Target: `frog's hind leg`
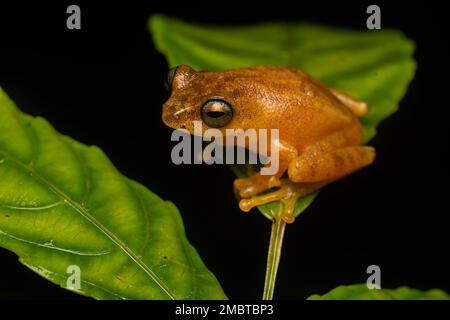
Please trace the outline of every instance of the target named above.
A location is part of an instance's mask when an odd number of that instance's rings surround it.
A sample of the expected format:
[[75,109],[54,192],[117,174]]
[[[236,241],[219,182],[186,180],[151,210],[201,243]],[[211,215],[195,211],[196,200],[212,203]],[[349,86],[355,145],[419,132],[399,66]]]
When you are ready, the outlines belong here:
[[364,115],[368,112],[368,107],[367,103],[357,100],[335,89],[329,87],[329,91],[339,100],[352,111],[352,113],[359,117],[363,116]]
[[327,184],[372,163],[376,154],[372,147],[364,146],[350,146],[329,151],[320,155],[310,156],[314,151],[307,152],[296,158],[289,164],[288,173],[290,179],[280,179],[280,188],[262,195],[257,195],[250,198],[240,200],[239,206],[242,211],[247,212],[253,208],[271,202],[282,201],[286,207],[282,218],[288,223],[293,221],[294,217],[292,215],[297,199],[312,193],[318,190]]
[[336,180],[372,163],[375,157],[375,149],[369,146],[348,146],[329,151],[313,157],[308,153],[303,154],[295,159],[289,164],[288,171],[289,177],[292,181],[300,183],[330,182]]

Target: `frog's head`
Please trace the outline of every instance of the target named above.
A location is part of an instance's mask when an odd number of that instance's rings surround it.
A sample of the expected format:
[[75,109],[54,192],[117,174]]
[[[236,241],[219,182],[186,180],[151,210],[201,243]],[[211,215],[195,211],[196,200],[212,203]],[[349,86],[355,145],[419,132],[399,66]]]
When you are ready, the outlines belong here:
[[176,129],[185,129],[194,134],[194,121],[201,121],[203,130],[211,128],[218,128],[225,135],[225,129],[274,128],[278,127],[283,117],[283,110],[294,104],[293,97],[298,90],[298,75],[292,70],[283,68],[266,66],[232,69],[224,71],[195,71],[188,66],[182,65],[168,71],[167,86],[170,93],[170,97],[163,107],[163,122],[170,127]]
[[181,65],[168,71],[166,86],[170,93],[170,97],[163,107],[163,113],[162,118],[164,123],[168,126],[175,129],[185,129],[193,134],[194,121],[202,121],[204,129],[212,128],[225,129],[233,121],[234,115],[233,105],[224,95],[228,91],[224,86],[219,72],[197,72],[185,65]]

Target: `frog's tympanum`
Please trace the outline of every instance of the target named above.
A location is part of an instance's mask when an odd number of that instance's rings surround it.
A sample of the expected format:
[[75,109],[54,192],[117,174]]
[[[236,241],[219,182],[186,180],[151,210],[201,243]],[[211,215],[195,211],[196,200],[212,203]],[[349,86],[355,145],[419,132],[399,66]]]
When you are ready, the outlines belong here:
[[239,207],[245,212],[256,206],[278,200],[283,201],[286,207],[283,219],[287,222],[293,222],[292,213],[298,198],[314,192],[331,182],[341,178],[373,162],[376,151],[371,147],[362,145],[362,128],[358,118],[367,112],[367,104],[352,98],[319,82],[301,70],[268,66],[244,68],[216,72],[202,71],[197,72],[184,64],[169,71],[167,83],[171,98],[163,105],[163,122],[174,129],[185,129],[193,134],[193,121],[202,121],[204,129],[217,128],[225,133],[225,129],[278,129],[279,171],[273,175],[262,175],[256,169],[248,178],[236,179],[234,183],[235,191],[240,198]]

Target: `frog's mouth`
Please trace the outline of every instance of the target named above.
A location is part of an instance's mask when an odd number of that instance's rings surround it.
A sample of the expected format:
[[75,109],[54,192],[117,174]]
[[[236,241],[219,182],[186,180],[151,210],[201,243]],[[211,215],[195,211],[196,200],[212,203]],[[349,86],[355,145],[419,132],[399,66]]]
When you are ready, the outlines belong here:
[[180,108],[175,107],[171,105],[165,104],[163,105],[162,120],[168,127],[170,127],[174,129],[184,129],[186,128],[186,124],[184,123],[183,119],[186,113],[185,112],[191,109],[192,109],[192,107]]
[[174,124],[175,120],[173,116],[173,113],[168,112],[167,109],[168,108],[163,107],[162,120],[165,125],[169,127],[174,128]]

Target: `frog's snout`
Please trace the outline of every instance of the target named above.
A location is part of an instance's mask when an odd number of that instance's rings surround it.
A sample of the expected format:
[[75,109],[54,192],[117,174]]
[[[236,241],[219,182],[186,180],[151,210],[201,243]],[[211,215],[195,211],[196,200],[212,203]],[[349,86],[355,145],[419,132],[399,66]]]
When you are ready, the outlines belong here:
[[173,115],[174,113],[171,107],[166,104],[163,105],[162,119],[163,123],[168,126],[172,128],[175,128],[175,124],[176,120],[174,116]]
[[167,103],[163,105],[162,120],[167,126],[172,128],[175,129],[182,129],[186,128],[186,126],[182,120],[180,109],[179,107]]

